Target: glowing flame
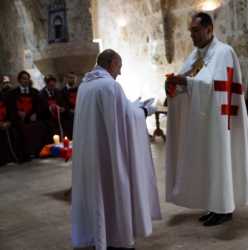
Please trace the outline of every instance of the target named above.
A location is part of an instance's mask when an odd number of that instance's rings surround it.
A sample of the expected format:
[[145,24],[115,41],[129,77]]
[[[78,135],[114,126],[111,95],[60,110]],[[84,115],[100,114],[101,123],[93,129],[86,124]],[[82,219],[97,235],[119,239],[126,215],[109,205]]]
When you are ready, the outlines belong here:
[[219,6],[220,8],[221,2],[220,0],[208,0],[204,1],[201,5],[201,9],[204,11],[212,11],[218,8]]
[[126,26],[127,24],[127,20],[123,17],[119,17],[121,18],[117,19],[117,22],[118,26],[122,28]]

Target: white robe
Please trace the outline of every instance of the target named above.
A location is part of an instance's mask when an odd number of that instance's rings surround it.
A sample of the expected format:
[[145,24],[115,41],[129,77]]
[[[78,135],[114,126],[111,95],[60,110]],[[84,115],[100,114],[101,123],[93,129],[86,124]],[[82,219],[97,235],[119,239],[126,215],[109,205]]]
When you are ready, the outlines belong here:
[[146,125],[143,111],[126,98],[119,84],[112,78],[108,72],[98,66],[91,72],[87,74],[79,88],[77,99],[74,124],[73,145],[72,196],[72,239],[74,247],[95,246],[97,250],[106,250],[106,246],[121,247],[129,247],[133,245],[136,237],[147,236],[152,233],[152,219],[160,219],[161,215],[155,175]]
[[[177,205],[193,208],[205,209],[218,213],[226,213],[233,212],[236,207],[247,204],[248,200],[248,126],[244,95],[232,94],[232,104],[239,107],[237,116],[231,116],[230,129],[228,131],[228,119],[226,115],[222,115],[221,110],[222,104],[228,103],[227,92],[216,91],[214,87],[214,81],[219,80],[227,80],[227,67],[234,68],[234,83],[241,83],[241,75],[240,66],[236,55],[232,48],[214,38],[210,45],[204,58],[204,66],[195,77],[187,77],[187,88],[185,92],[179,93],[176,97],[168,99],[168,114],[166,156],[166,200]],[[190,70],[192,65],[196,59],[197,50],[194,50],[184,64],[180,74],[182,74]]]

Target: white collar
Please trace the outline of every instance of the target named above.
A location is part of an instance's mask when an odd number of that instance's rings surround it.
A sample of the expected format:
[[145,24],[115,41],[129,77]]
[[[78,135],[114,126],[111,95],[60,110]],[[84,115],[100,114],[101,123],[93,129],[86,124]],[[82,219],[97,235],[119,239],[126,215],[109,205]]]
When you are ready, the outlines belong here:
[[19,85],[20,90],[22,94],[29,94],[30,90],[29,92],[29,86],[25,86],[25,87],[21,85]]
[[47,91],[48,97],[53,97],[54,95],[54,90],[49,90],[46,86],[45,89],[46,93]]
[[100,66],[99,67],[98,65],[94,67],[91,72],[86,73],[83,79],[83,82],[86,82],[101,78],[108,78],[113,79],[113,78],[108,71]]
[[206,46],[203,48],[199,48],[195,49],[195,53],[194,56],[195,60],[196,60],[198,56],[198,52],[201,55],[204,61],[204,64],[207,65],[210,60],[212,56],[214,51],[213,49],[215,46],[219,41],[215,36],[212,41]]
[[20,89],[28,89],[29,87],[30,86],[25,86],[19,85]]

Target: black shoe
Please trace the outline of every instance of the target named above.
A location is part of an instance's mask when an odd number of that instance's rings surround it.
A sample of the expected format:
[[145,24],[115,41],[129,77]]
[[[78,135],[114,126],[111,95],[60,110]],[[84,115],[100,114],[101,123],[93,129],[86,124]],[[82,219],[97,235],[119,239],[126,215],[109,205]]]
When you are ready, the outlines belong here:
[[209,212],[205,214],[198,218],[200,219],[197,219],[201,222],[203,222],[209,219],[209,217],[213,215],[215,213],[211,212]]
[[203,225],[206,226],[214,226],[222,224],[228,221],[232,220],[232,213],[224,214],[217,214],[215,213],[207,219],[204,223]]

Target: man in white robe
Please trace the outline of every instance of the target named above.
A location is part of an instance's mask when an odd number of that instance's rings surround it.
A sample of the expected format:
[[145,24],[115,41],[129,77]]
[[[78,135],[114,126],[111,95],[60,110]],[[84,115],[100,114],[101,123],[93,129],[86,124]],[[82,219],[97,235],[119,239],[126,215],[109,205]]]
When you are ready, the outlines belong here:
[[155,175],[146,125],[144,111],[135,104],[130,102],[126,97],[120,85],[115,80],[120,72],[122,64],[120,56],[112,50],[105,50],[98,56],[97,65],[92,71],[86,74],[79,88],[76,105],[73,136],[72,193],[72,236],[73,246],[77,248],[81,247],[92,246],[97,250],[133,248],[135,238],[147,236],[152,233],[152,219],[160,219],[161,215]]
[[191,37],[196,48],[187,59],[178,75],[169,75],[167,80],[166,89],[168,96],[168,113],[166,159],[166,200],[175,204],[191,208],[198,208],[210,211],[198,219],[206,226],[219,225],[231,219],[234,209],[248,203],[248,126],[244,95],[244,86],[241,82],[241,74],[239,62],[234,51],[230,46],[219,41],[213,34],[213,24],[210,16],[205,13],[199,13],[193,16],[190,26]]

